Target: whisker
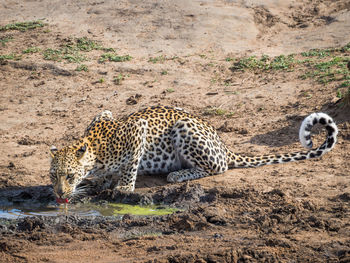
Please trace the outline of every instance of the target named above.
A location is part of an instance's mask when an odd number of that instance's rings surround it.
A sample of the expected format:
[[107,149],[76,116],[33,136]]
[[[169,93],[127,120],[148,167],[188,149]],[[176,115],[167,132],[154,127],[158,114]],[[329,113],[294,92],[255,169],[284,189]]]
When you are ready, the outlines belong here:
[[71,195],[84,195],[88,192],[84,191],[78,191],[80,192],[75,192]]
[[83,196],[87,194],[87,190],[89,189],[76,189],[71,195],[73,196],[71,197],[76,197]]
[[80,189],[88,189],[92,188],[92,186],[86,185],[82,186],[76,188],[77,190]]

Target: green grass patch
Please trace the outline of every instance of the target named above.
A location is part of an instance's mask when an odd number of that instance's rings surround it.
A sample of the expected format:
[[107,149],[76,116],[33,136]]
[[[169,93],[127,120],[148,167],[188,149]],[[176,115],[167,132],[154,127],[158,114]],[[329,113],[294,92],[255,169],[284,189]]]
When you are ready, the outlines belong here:
[[168,93],[172,93],[175,92],[175,89],[173,88],[170,88],[166,89],[167,94]]
[[129,77],[128,73],[127,75],[124,75],[120,73],[118,75],[113,78],[113,82],[117,85],[121,85],[123,81],[124,81],[126,77]]
[[41,49],[37,47],[32,47],[28,48],[22,51],[23,54],[29,54],[38,53]]
[[282,55],[272,58],[266,55],[264,55],[259,58],[255,56],[251,56],[246,58],[242,58],[235,62],[231,68],[232,71],[242,70],[240,71],[249,70],[262,70],[266,71],[273,70],[291,70],[297,62],[294,58],[294,54],[291,55],[287,55],[289,56]]
[[[298,54],[282,55],[274,57],[270,57],[266,55],[259,57],[255,56],[245,57],[234,60],[233,65],[230,69],[233,71],[244,71],[267,72],[284,70],[282,71],[293,71],[298,70],[303,73],[298,76],[302,79],[313,79],[322,84],[327,84],[331,82],[341,82],[341,87],[346,87],[349,85],[350,73],[346,66],[350,59],[350,42],[344,46],[339,48],[317,49],[313,49],[309,51]],[[229,57],[226,61],[232,61]]]
[[81,37],[83,38],[75,38],[77,39],[70,41],[72,42],[66,45],[66,46],[72,49],[78,50],[80,51],[89,52],[93,50],[102,50],[105,52],[115,52],[115,49],[113,48],[107,48],[102,46],[98,41],[92,40],[86,37]]
[[0,26],[0,31],[16,30],[24,32],[25,31],[41,27],[44,27],[45,24],[41,21],[29,21],[25,22],[17,22],[12,24],[8,24],[4,26]]
[[44,59],[46,60],[61,61],[62,59],[62,51],[58,49],[54,49],[48,48],[49,49],[45,49],[43,52]]
[[[65,61],[71,63],[80,63],[88,60],[86,53],[95,50],[115,50],[111,48],[106,48],[102,46],[96,41],[83,37],[84,38],[69,39],[67,44],[60,48],[56,49],[49,48],[43,51],[43,55],[45,60],[61,61]],[[79,72],[79,65],[77,69]],[[83,68],[80,69],[85,71]],[[117,59],[113,57],[112,59]]]
[[350,85],[348,85],[347,89],[343,89],[341,88],[337,89],[337,96],[340,100],[340,106],[343,107],[350,107]]
[[342,88],[350,88],[350,80],[345,80],[347,81],[342,82],[339,87]]
[[89,71],[87,65],[83,64],[81,64],[74,70],[79,72],[83,71],[88,72]]
[[162,63],[167,59],[166,56],[162,55],[155,57],[150,57],[148,61],[149,62],[156,64],[157,63]]
[[77,49],[69,47],[63,47],[65,48],[57,49],[52,49],[50,48],[43,51],[43,55],[45,60],[60,61],[64,60],[71,63],[80,63],[87,60],[87,57],[81,54]]
[[89,39],[85,37],[81,38],[77,38],[76,41],[75,46],[71,47],[73,48],[75,47],[81,51],[86,51],[86,52],[94,50],[98,50],[102,49],[102,46],[100,44],[93,40]]
[[215,107],[208,107],[204,110],[203,114],[209,116],[221,116],[232,117],[234,114],[235,113],[224,109],[223,109]]
[[345,93],[343,97],[341,102],[342,106],[349,107],[350,107],[350,87],[348,87],[348,89]]
[[71,63],[79,63],[87,60],[87,57],[83,55],[78,52],[66,52],[68,53],[63,53],[65,54],[61,57],[65,60]]
[[317,57],[321,58],[323,57],[330,56],[331,52],[329,49],[322,50],[318,49],[313,49],[311,50],[306,52],[302,52],[301,55],[304,57]]
[[117,53],[108,52],[110,53],[105,53],[100,56],[99,62],[102,63],[106,61],[115,62],[122,62],[129,61],[133,58],[129,55],[125,55],[123,56],[115,54]]
[[226,62],[230,62],[235,61],[235,58],[228,57],[226,58],[225,59]]
[[14,54],[9,54],[5,55],[0,55],[0,61],[11,60],[20,60],[22,57],[20,55]]
[[11,36],[3,36],[5,37],[0,37],[0,40],[1,46],[5,47],[7,45],[5,44],[13,40],[13,37]]
[[348,43],[344,46],[339,49],[340,52],[346,52],[350,51],[350,42]]
[[350,78],[350,73],[346,66],[349,60],[350,62],[350,57],[346,56],[337,56],[334,54],[325,60],[316,59],[308,63],[306,72],[299,77],[302,79],[306,79],[311,78],[322,84],[327,84],[331,82],[338,81],[344,81],[339,85],[344,85],[345,88]]
[[99,50],[101,50],[105,52],[109,52],[116,53],[116,50],[113,48],[109,48],[103,47]]

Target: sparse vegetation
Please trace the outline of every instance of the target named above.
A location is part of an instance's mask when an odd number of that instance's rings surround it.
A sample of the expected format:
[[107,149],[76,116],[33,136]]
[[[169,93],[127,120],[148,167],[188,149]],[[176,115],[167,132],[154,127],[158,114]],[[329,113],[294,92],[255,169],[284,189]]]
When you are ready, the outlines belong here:
[[20,55],[14,54],[9,54],[5,55],[0,55],[0,61],[11,60],[20,60],[22,57]]
[[342,97],[341,102],[341,106],[346,107],[350,107],[350,88],[349,86],[347,90]]
[[350,51],[350,42],[348,43],[344,46],[339,49],[340,52],[345,52]]
[[323,57],[330,56],[330,50],[328,49],[323,50],[317,49],[313,49],[311,50],[306,52],[302,52],[301,55],[305,57],[319,57],[319,58]]
[[65,50],[64,55],[61,57],[65,60],[71,63],[79,63],[87,60],[87,58],[83,55],[82,55],[77,52],[72,51],[74,52],[72,52]]
[[87,60],[86,56],[80,53],[80,51],[87,52],[94,50],[98,50],[102,49],[102,46],[97,43],[96,41],[84,37],[82,38],[77,38],[73,40],[69,40],[67,44],[62,48],[58,49],[47,49],[43,52],[44,58],[44,59],[49,60],[60,61],[65,60],[69,62],[79,63]]
[[80,51],[91,52],[89,51],[96,50],[102,50],[106,52],[115,52],[115,49],[113,48],[107,48],[102,46],[98,41],[92,40],[86,37],[81,37],[83,38],[76,38],[76,39],[71,41],[71,43],[66,46],[69,47],[72,49],[76,49]]
[[101,51],[102,50],[105,52],[114,52],[115,54],[116,50],[113,48],[111,48],[101,47]]
[[231,68],[232,71],[240,70],[244,70],[243,71],[247,69],[254,70],[258,69],[259,70],[291,70],[294,65],[296,62],[294,58],[294,54],[286,56],[282,55],[278,56],[274,58],[270,58],[269,56],[265,55],[263,55],[260,59],[255,56],[251,56],[247,58],[244,58],[240,59],[236,62],[234,64]]
[[157,63],[162,63],[166,60],[166,56],[162,55],[155,57],[150,57],[148,61],[149,62],[156,64]]
[[304,91],[304,93],[303,91],[301,95],[306,98],[308,99],[312,98],[312,94],[310,92]]
[[23,32],[28,30],[37,28],[42,27],[44,27],[45,24],[41,21],[29,21],[25,22],[19,22],[11,24],[8,24],[4,26],[0,26],[0,31],[16,30],[21,31]]
[[[346,88],[349,84],[350,76],[349,70],[345,67],[350,60],[349,54],[347,54],[350,49],[350,43],[344,46],[345,47],[330,49],[313,49],[307,52],[304,52],[299,55],[292,54],[287,56],[282,55],[272,58],[266,55],[260,57],[252,56],[235,60],[234,64],[230,69],[233,71],[244,71],[248,70],[261,71],[282,70],[293,71],[297,69],[303,72],[300,76],[301,79],[306,79],[310,78],[315,80],[320,83],[325,84],[335,81],[344,81],[339,85]],[[226,61],[231,61],[231,58],[227,58]],[[307,57],[307,59],[302,59],[302,57]]]
[[333,81],[345,81],[350,80],[350,74],[346,67],[347,62],[350,61],[350,58],[345,56],[332,56],[329,60],[321,61],[316,61],[308,62],[308,66],[309,70],[307,70],[304,74],[300,76],[303,79],[311,78],[316,79],[319,83],[326,84]]
[[44,49],[43,55],[45,60],[47,60],[60,61],[61,59],[62,51],[60,50],[56,50],[49,48],[45,50]]
[[128,78],[128,75],[124,75],[120,73],[113,79],[113,80],[116,85],[120,85],[122,84],[122,80],[123,82],[127,76]]
[[[111,48],[106,48],[102,47],[99,43],[93,40],[83,37],[84,38],[68,39],[68,43],[61,48],[55,49],[49,48],[43,51],[43,55],[45,60],[61,61],[64,60],[71,63],[80,63],[89,59],[83,54],[81,52],[87,53],[93,50],[115,50]],[[108,60],[115,61],[119,59],[111,55],[113,53],[106,53],[101,56],[103,61]],[[79,72],[79,65],[77,69]],[[123,58],[118,58],[121,59]]]
[[167,94],[168,93],[172,93],[175,92],[175,89],[173,88],[170,88],[166,89]]
[[342,83],[340,85],[341,88],[347,88],[345,87],[350,88],[350,80],[347,80]]
[[99,62],[102,63],[106,61],[117,62],[122,62],[129,61],[133,58],[129,55],[126,55],[122,56],[115,54],[117,53],[108,52],[110,53],[105,53],[100,56]]
[[36,47],[31,47],[29,48],[28,48],[22,51],[23,54],[29,54],[36,53],[40,51],[40,48]]
[[0,42],[3,47],[4,47],[7,45],[5,44],[13,40],[13,37],[11,36],[3,36],[5,37],[0,37]]
[[85,37],[81,38],[77,38],[73,46],[72,47],[73,49],[76,48],[80,50],[81,51],[87,51],[98,50],[102,49],[102,46],[95,41],[87,38]]
[[341,99],[343,97],[342,93],[340,89],[337,89],[337,97]]
[[208,107],[204,110],[203,114],[205,115],[212,116],[221,116],[232,117],[234,114],[235,113],[221,108],[213,107]]
[[88,72],[89,71],[87,65],[83,64],[81,64],[74,70],[79,72],[82,71]]
[[217,83],[218,81],[218,79],[216,78],[211,78],[210,83],[213,84]]
[[45,60],[61,61],[64,60],[71,63],[79,63],[87,60],[86,56],[83,55],[78,52],[80,51],[76,49],[69,46],[59,49],[51,49],[51,48],[44,50],[43,55]]

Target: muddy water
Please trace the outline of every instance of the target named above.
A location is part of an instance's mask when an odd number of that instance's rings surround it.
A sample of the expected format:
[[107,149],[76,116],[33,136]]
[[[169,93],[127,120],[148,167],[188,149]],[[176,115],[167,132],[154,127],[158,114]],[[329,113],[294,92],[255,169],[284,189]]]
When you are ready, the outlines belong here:
[[29,205],[7,206],[0,207],[0,218],[4,218],[13,219],[20,217],[31,216],[39,216],[37,215],[46,216],[71,215],[84,216],[113,216],[118,217],[127,214],[142,216],[153,216],[171,214],[179,209],[162,206],[151,205],[145,206],[132,205],[117,203],[109,203],[99,204],[89,203],[87,204],[80,204],[70,205],[65,209],[64,205],[59,206],[53,205],[40,206],[39,204]]
[[14,189],[0,189],[0,218],[15,219],[19,217],[38,216],[36,215],[45,216],[74,215],[79,217],[90,216],[118,217],[127,214],[139,216],[158,216],[170,214],[180,210],[185,210],[192,206],[194,202],[210,202],[214,200],[216,195],[214,191],[206,193],[203,188],[198,185],[189,188],[185,185],[181,186],[174,186],[151,193],[147,194],[137,193],[120,193],[112,198],[106,193],[85,199],[84,203],[68,204],[68,210],[64,210],[64,205],[58,206],[54,200],[51,186],[40,186],[26,187]]

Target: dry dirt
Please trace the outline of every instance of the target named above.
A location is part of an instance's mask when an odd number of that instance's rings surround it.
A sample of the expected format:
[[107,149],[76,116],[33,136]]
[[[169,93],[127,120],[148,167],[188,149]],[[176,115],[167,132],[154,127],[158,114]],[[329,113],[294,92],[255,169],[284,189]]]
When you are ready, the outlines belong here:
[[[209,121],[218,131],[223,140],[233,151],[252,155],[300,150],[298,131],[301,120],[311,112],[322,111],[332,115],[340,130],[338,143],[333,151],[320,159],[249,169],[230,170],[224,174],[181,184],[167,184],[164,177],[139,177],[134,195],[121,194],[116,201],[139,203],[155,201],[176,205],[187,209],[168,216],[139,218],[127,215],[122,219],[65,217],[49,218],[29,218],[0,222],[0,262],[271,262],[350,262],[350,110],[340,107],[336,96],[337,82],[322,85],[310,79],[303,80],[297,77],[300,72],[275,71],[266,73],[231,71],[232,62],[225,58],[265,54],[272,55],[296,53],[315,48],[340,47],[350,42],[350,6],[348,1],[324,1],[320,0],[298,1],[177,1],[133,0],[75,1],[61,0],[23,1],[5,0],[0,2],[0,26],[17,21],[43,20],[47,26],[27,31],[0,31],[0,38],[10,37],[12,41],[0,46],[0,54],[20,53],[29,47],[58,49],[76,38],[85,37],[98,41],[104,46],[115,48],[119,54],[132,56],[132,60],[125,62],[97,62],[103,51],[95,50],[88,53],[89,61],[84,61],[90,71],[75,71],[78,64],[44,60],[41,53],[23,54],[20,60],[0,61],[1,94],[0,101],[0,195],[11,194],[40,200],[52,198],[49,193],[49,145],[62,147],[80,136],[93,117],[104,109],[110,109],[118,118],[150,105],[164,105],[181,107]],[[208,107],[220,109],[226,114],[208,114]],[[113,78],[123,76],[118,84]],[[149,58],[158,58],[154,64]]]

